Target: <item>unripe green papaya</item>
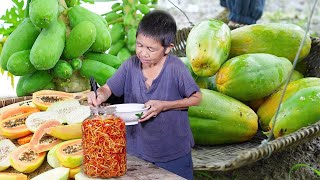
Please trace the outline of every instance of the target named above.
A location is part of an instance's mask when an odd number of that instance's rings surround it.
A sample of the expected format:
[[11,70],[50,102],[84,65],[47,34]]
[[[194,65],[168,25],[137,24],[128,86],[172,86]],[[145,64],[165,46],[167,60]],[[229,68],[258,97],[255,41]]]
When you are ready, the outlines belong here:
[[[310,87],[302,89],[297,92],[283,103],[279,111],[277,119],[275,123],[274,129],[273,133],[276,138],[292,133],[303,127],[311,125],[319,121],[320,117],[320,86],[316,86],[314,87]],[[270,122],[269,126],[272,127],[275,115]]]
[[126,44],[124,40],[120,40],[118,41],[114,44],[112,44],[112,45],[108,51],[108,54],[115,55],[119,54],[118,53],[125,45]]
[[119,14],[115,12],[110,12],[105,15],[105,20],[108,22],[110,22],[123,16],[123,14],[119,13]]
[[53,69],[53,72],[54,76],[59,78],[66,79],[70,78],[73,73],[73,71],[72,67],[68,62],[63,60],[59,60],[56,64]]
[[96,37],[96,29],[94,24],[89,21],[82,21],[72,29],[66,42],[65,48],[63,54],[66,59],[72,59],[80,56],[88,50],[92,45],[95,41]]
[[127,47],[131,52],[135,52],[136,44],[136,36],[137,28],[133,27],[129,29],[127,35]]
[[7,64],[7,68],[10,73],[16,76],[23,76],[32,73],[36,71],[35,67],[31,64],[30,59],[30,51],[32,50],[25,50],[14,53],[11,57],[10,57]]
[[121,63],[128,59],[131,55],[131,53],[128,49],[124,47],[125,48],[123,48],[118,52],[117,56],[121,62]]
[[283,57],[278,57],[270,54],[259,53],[255,54],[247,54],[235,57],[229,60],[222,65],[217,74],[216,81],[217,89],[223,93],[239,100],[245,101],[249,101],[259,99],[269,95],[279,88],[287,79],[292,68],[291,62],[287,59]]
[[30,60],[36,69],[41,70],[47,70],[53,68],[58,61],[63,51],[65,45],[66,33],[66,27],[63,21],[59,19],[57,21],[53,21],[48,28],[43,29],[34,44],[31,49],[30,56]]
[[112,44],[114,44],[120,40],[123,40],[124,38],[125,33],[125,29],[123,25],[124,24],[116,23],[118,24],[113,24],[110,30],[110,34],[112,39]]
[[111,7],[111,8],[113,12],[118,12],[116,11],[122,10],[122,4],[120,3],[114,3]]
[[82,65],[82,60],[79,58],[74,58],[76,59],[72,59],[70,63],[72,67],[73,70],[75,71],[80,69]]
[[304,78],[304,75],[298,71],[294,70],[291,78],[290,81],[294,81]]
[[[284,57],[289,59],[292,63],[298,50],[300,45],[300,44],[303,39],[305,32],[303,29],[296,25],[292,24],[268,23],[263,24],[257,24],[245,26],[235,29],[231,31],[231,42],[230,57],[251,53],[266,53],[275,55],[279,57]],[[306,40],[303,44],[302,50],[300,54],[298,59],[301,60],[308,55],[311,47],[311,40],[308,35]]]
[[66,3],[68,7],[72,7],[77,5],[79,1],[80,0],[65,0]]
[[76,7],[72,7],[68,12],[68,15],[71,27],[73,28],[78,24],[83,21],[89,21],[95,25],[96,31],[96,37],[95,41],[91,47],[90,48],[92,51],[97,52],[104,52],[108,49],[110,48],[112,40],[108,29],[106,24],[103,22],[102,17],[84,8],[79,6],[74,6]]
[[188,112],[189,119],[192,132],[196,144],[208,145],[221,144],[226,144],[246,141],[251,139],[257,132],[258,128],[258,118],[254,111],[247,106],[241,102],[237,100],[218,92],[206,89],[201,89],[202,97],[200,104],[197,106],[193,106],[189,107]]
[[58,0],[33,0],[30,2],[29,11],[29,15],[31,20],[33,24],[40,28],[48,28],[51,22],[55,21],[56,20],[58,16],[58,12],[59,8]]
[[30,18],[25,18],[19,26],[10,34],[3,47],[0,57],[1,68],[5,70],[7,70],[7,63],[11,55],[19,51],[31,49],[31,48],[36,40],[40,32],[40,28],[36,27],[31,21]]
[[[282,86],[282,87],[278,89],[278,91],[274,93],[263,102],[259,108],[257,112],[257,114],[259,117],[259,121],[260,125],[263,130],[268,131],[269,129],[269,124],[272,118],[275,114],[278,106],[279,106],[280,98],[282,94],[284,86]],[[287,87],[285,94],[284,94],[282,102],[284,102],[300,90],[305,88],[317,86],[320,86],[320,78],[312,77],[307,77],[309,78],[304,78],[294,81],[290,82]]]
[[26,92],[23,88],[23,84],[25,80],[29,78],[29,76],[33,75],[31,74],[27,74],[29,75],[21,76],[19,77],[18,82],[16,88],[16,94],[18,97],[30,95],[30,93]]
[[212,19],[203,21],[192,28],[188,36],[187,41],[186,50],[186,54],[191,63],[193,71],[197,76],[205,77],[209,77],[214,75],[219,69],[222,64],[227,60],[229,53],[231,43],[231,39],[230,30],[228,26],[221,21]]
[[143,14],[148,14],[150,11],[150,9],[148,5],[144,4],[138,4],[137,9]]
[[36,71],[25,79],[22,86],[23,91],[28,94],[41,90],[48,84],[52,81],[53,77],[48,71]]
[[208,77],[196,77],[195,80],[196,84],[201,88],[206,89],[217,91],[216,82],[215,84],[216,76],[215,74],[214,76]]
[[88,59],[84,60],[82,66],[80,70],[80,74],[85,77],[89,79],[92,75],[94,78],[100,86],[102,86],[106,83],[107,79],[111,77],[116,71],[118,69],[116,69],[101,62],[93,60]]
[[151,1],[147,0],[140,0],[138,1],[142,4],[147,4]]
[[84,53],[86,54],[84,55],[86,59],[94,60],[98,61],[115,68],[117,69],[121,64],[121,63],[120,59],[116,56],[109,54],[102,53],[86,52],[88,53]]

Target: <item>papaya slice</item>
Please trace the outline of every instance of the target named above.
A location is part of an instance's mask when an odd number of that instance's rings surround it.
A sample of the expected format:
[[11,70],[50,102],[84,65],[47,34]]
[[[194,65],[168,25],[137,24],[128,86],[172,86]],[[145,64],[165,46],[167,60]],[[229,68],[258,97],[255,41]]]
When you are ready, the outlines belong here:
[[47,110],[47,109],[51,104],[56,102],[63,101],[70,99],[84,100],[86,97],[86,93],[89,91],[85,91],[77,93],[70,93],[52,90],[42,90],[34,93],[33,94],[32,102],[40,109],[43,110]]
[[17,148],[9,139],[4,139],[0,141],[0,171],[6,170],[9,166],[10,168],[10,164],[9,157],[10,153]]
[[18,171],[24,173],[30,173],[34,171],[39,167],[40,167],[44,160],[47,152],[37,153],[32,150],[31,151],[30,144],[28,143],[26,144],[21,146],[11,152],[10,157],[10,162],[12,167]]
[[5,119],[19,115],[20,115],[32,112],[36,112],[40,111],[39,109],[34,107],[28,106],[16,106],[18,107],[14,107],[6,109],[3,113],[1,113],[0,117],[0,121]]
[[73,178],[74,179],[76,174],[77,174],[81,171],[82,167],[83,166],[78,166],[74,168],[70,168],[69,174],[69,178]]
[[49,112],[46,111],[42,112],[37,112],[32,114],[27,118],[25,123],[27,127],[30,131],[34,133],[40,125],[48,121],[53,120],[59,120],[62,124],[62,121],[60,121],[59,114],[55,112]]
[[33,136],[33,134],[30,134],[28,135],[17,139],[17,143],[20,145],[26,144],[29,143]]
[[80,123],[78,124],[64,125],[60,125],[47,128],[43,131],[48,134],[59,139],[65,140],[78,139],[82,138],[82,132],[81,125]]
[[66,167],[70,168],[74,168],[81,165],[83,161],[83,160],[82,139],[73,139],[75,140],[70,140],[63,142],[59,144],[56,150],[56,156],[61,164]]
[[60,122],[55,120],[50,120],[52,121],[48,121],[40,125],[34,134],[30,142],[30,147],[34,152],[38,153],[50,150],[52,148],[56,145],[63,141],[61,140],[51,136],[46,133],[45,133],[44,129],[54,126],[60,125],[61,124]]
[[49,165],[53,168],[61,167],[62,166],[58,159],[57,160],[56,151],[59,146],[59,145],[60,144],[56,145],[51,149],[49,151],[47,155],[47,161]]
[[41,180],[52,179],[54,176],[54,179],[64,180],[68,180],[69,174],[69,170],[70,172],[69,168],[62,167],[58,167],[42,173],[31,179],[34,180]]
[[20,106],[22,107],[17,107],[9,110],[5,112],[2,115],[2,117],[7,117],[7,118],[0,121],[0,134],[5,137],[10,139],[14,139],[26,136],[32,133],[29,131],[25,124],[27,118],[30,114],[41,111],[37,108],[31,107],[26,107]]
[[22,173],[0,173],[0,179],[5,180],[28,180],[28,179],[27,175],[26,175]]

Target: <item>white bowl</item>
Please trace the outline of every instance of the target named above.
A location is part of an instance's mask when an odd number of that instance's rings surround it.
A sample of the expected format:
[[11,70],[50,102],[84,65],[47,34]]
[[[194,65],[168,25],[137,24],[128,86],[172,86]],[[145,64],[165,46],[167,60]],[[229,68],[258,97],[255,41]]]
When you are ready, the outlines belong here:
[[115,115],[119,117],[124,120],[126,125],[133,125],[138,124],[139,119],[139,115],[140,115],[148,110],[148,109],[144,104],[132,103],[128,103],[126,104],[117,104],[109,106],[110,107],[116,107],[115,111]]

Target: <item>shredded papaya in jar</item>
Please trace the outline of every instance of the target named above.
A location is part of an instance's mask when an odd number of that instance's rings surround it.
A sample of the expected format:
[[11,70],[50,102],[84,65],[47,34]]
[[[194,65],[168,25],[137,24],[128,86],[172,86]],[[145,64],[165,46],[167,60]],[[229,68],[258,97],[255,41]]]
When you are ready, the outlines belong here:
[[83,166],[84,173],[90,177],[95,177],[106,178],[122,176],[126,173],[126,143],[125,124],[123,120],[117,117],[113,116],[105,117],[96,115],[92,117],[92,119],[85,120],[82,124],[83,138],[82,136],[83,144],[83,153],[84,157]]

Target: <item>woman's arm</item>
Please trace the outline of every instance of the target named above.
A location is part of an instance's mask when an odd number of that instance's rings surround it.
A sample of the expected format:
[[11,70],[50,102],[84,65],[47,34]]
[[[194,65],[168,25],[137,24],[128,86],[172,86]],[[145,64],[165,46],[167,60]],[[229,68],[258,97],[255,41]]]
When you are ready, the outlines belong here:
[[179,100],[171,101],[165,101],[155,100],[151,100],[146,103],[145,102],[146,107],[150,107],[150,109],[141,117],[140,122],[144,121],[156,116],[162,111],[173,110],[186,109],[191,106],[195,106],[199,104],[202,96],[200,92],[194,92],[190,97]]
[[96,106],[97,106],[104,102],[111,96],[112,92],[108,85],[106,84],[102,86],[97,89],[97,98],[94,92],[92,90],[88,95],[88,101],[89,105]]

